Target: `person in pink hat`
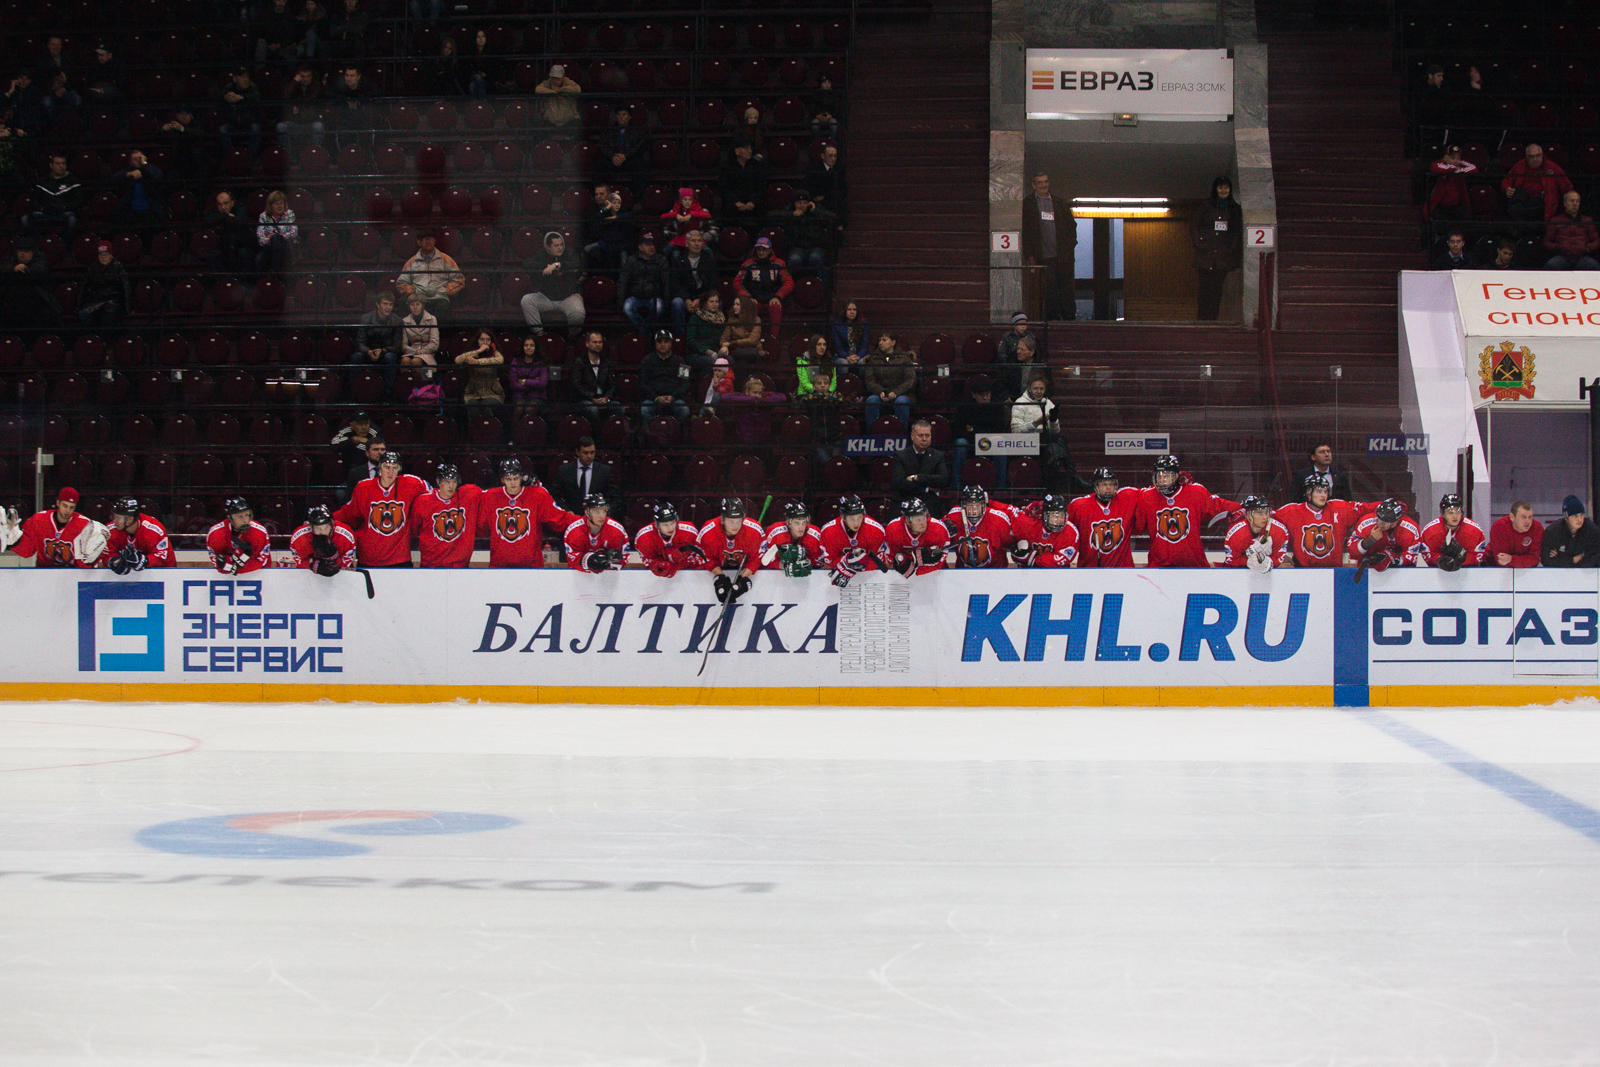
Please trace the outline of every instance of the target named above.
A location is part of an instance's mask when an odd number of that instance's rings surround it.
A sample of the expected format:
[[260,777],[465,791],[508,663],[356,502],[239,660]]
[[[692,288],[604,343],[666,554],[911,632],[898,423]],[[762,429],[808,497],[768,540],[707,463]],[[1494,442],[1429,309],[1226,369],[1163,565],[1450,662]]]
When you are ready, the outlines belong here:
[[96,260],[90,264],[80,285],[77,312],[78,317],[85,327],[107,329],[115,327],[127,312],[131,302],[128,276],[122,264],[114,258],[111,243],[101,241],[96,248]]
[[674,205],[661,215],[663,234],[670,233],[674,234],[668,242],[669,247],[684,248],[688,231],[699,229],[703,233],[710,224],[711,213],[699,204],[693,188],[685,186],[678,189],[678,198]]

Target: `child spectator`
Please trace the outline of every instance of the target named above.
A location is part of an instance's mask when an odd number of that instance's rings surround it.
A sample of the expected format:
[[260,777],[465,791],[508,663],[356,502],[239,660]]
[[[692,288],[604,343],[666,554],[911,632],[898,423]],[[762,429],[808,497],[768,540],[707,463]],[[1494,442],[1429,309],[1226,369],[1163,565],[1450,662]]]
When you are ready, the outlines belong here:
[[701,414],[713,413],[714,407],[721,398],[732,391],[734,387],[734,378],[730,360],[720,356],[715,359],[711,376],[707,383],[702,402]]

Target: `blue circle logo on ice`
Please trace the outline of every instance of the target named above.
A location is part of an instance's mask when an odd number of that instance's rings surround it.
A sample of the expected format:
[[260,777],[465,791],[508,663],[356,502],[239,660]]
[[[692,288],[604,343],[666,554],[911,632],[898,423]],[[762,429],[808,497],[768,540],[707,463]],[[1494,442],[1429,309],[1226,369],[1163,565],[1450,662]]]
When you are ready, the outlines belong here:
[[192,818],[158,824],[139,831],[135,839],[144,846],[170,853],[221,858],[321,858],[356,855],[372,851],[370,847],[351,842],[296,836],[276,831],[308,823],[352,823],[328,828],[334,833],[370,836],[407,836],[457,834],[499,829],[517,825],[519,820],[500,815],[466,812],[356,809],[255,813]]

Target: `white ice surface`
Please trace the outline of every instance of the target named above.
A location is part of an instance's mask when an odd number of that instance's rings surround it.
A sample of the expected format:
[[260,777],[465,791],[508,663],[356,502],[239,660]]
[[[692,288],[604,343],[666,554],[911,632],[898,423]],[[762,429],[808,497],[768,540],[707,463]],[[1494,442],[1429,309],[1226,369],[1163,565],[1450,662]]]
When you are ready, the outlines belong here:
[[[1600,1065],[1600,842],[1390,736],[1356,713],[1332,710],[969,710],[0,704],[0,872],[0,896],[0,1064],[328,1064],[705,1065],[709,1067],[1307,1065]],[[1600,708],[1397,710],[1393,718],[1591,809],[1600,808]],[[277,827],[273,836],[357,843],[371,852],[327,859],[213,858],[156,851],[134,837],[152,824],[208,816],[360,809],[488,813],[518,819],[512,827],[446,836],[358,836],[356,819]]]

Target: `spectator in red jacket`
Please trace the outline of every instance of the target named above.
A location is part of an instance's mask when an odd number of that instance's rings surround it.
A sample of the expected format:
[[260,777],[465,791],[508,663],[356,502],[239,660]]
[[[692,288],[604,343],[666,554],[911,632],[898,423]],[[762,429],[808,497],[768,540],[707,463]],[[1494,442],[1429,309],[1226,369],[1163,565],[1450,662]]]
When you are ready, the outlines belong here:
[[1523,500],[1513,503],[1509,515],[1500,517],[1491,526],[1485,565],[1522,568],[1538,566],[1544,526],[1534,518],[1531,505]]
[[1546,250],[1554,253],[1545,265],[1545,270],[1600,270],[1600,263],[1593,254],[1600,249],[1600,232],[1591,218],[1580,213],[1581,195],[1573,189],[1562,195],[1562,212],[1549,220],[1546,224],[1543,244]]
[[1431,220],[1466,220],[1470,218],[1470,201],[1466,176],[1478,172],[1476,165],[1462,159],[1460,145],[1451,145],[1446,148],[1444,156],[1430,165],[1430,172],[1437,177],[1424,210],[1424,218]]
[[1556,164],[1545,159],[1541,145],[1531,143],[1526,146],[1524,159],[1509,168],[1501,185],[1506,200],[1507,212],[1511,218],[1522,221],[1547,221],[1561,210],[1561,197],[1573,188],[1563,169]]
[[[692,230],[700,230],[703,237],[710,226],[711,213],[699,203],[693,188],[685,186],[678,189],[678,199],[673,206],[661,215],[663,234],[674,234],[667,243],[669,247],[686,248],[687,234]],[[714,242],[714,236],[706,239]]]
[[767,237],[761,237],[756,240],[753,256],[743,263],[735,278],[734,287],[737,295],[755,299],[757,305],[766,305],[771,326],[771,340],[775,347],[783,315],[783,298],[794,290],[795,284],[783,260],[773,256],[771,242]]

